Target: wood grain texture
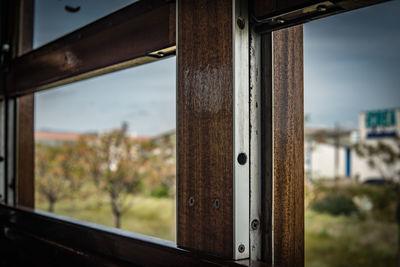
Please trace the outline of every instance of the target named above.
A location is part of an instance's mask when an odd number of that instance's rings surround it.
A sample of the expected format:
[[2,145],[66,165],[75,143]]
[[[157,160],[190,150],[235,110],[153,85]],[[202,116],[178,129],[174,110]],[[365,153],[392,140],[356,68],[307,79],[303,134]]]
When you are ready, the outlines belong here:
[[[4,263],[4,261],[14,263],[11,265],[7,264],[3,266],[139,266],[241,266],[247,262],[237,262],[219,259],[211,256],[193,252],[179,248],[172,242],[149,237],[124,231],[109,227],[97,225],[43,212],[39,212],[28,209],[5,206],[0,204],[0,246],[6,244],[0,251],[0,262]],[[15,262],[22,262],[16,265]]]
[[273,173],[274,196],[273,201],[273,222],[274,264],[278,266],[304,266],[304,127],[303,86],[303,26],[296,26],[286,29],[273,32],[273,85]]
[[34,13],[34,0],[19,0],[19,12],[18,35],[18,44],[17,48],[18,48],[17,56],[21,56],[27,53],[32,50],[33,42],[33,35]]
[[[233,114],[232,35],[232,0],[183,0],[178,2],[178,84],[177,101],[178,123],[178,164],[177,168],[178,178],[178,229],[177,242],[179,246],[232,259],[233,253]],[[215,199],[220,199],[220,209],[215,209],[213,205]],[[191,196],[194,200],[193,206],[188,205]]]
[[[17,180],[16,194],[17,198],[17,204],[20,205],[32,208],[34,207],[34,94],[27,95],[17,98],[17,143],[17,164],[16,168]],[[19,1],[19,7],[18,28],[18,42],[16,48],[18,57],[28,52],[32,49],[33,41],[33,19],[34,5],[33,0],[25,0],[23,1]]]
[[[31,92],[38,88],[73,77],[87,73],[94,73],[101,69],[107,68],[104,72],[116,70],[110,66],[117,66],[135,59],[144,58],[151,52],[170,47],[175,45],[174,31],[175,23],[172,9],[175,4],[165,0],[147,0],[137,2],[73,32],[42,47],[12,61],[8,83],[8,93],[12,95],[19,95]],[[152,58],[148,56],[148,61],[142,60],[148,63]]]
[[34,208],[34,130],[34,94],[22,96],[17,99],[18,106],[17,111],[17,150],[17,204],[27,207]]

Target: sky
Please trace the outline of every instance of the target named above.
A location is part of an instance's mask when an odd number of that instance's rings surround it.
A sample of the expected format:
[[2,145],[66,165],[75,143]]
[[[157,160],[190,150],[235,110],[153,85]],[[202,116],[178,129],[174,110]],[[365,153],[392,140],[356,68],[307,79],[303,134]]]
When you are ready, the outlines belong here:
[[[35,94],[35,131],[82,132],[100,132],[121,127],[122,122],[128,122],[130,133],[142,136],[156,136],[175,129],[176,113],[175,108],[176,76],[175,72],[176,66],[176,58],[168,58],[157,62],[123,70],[40,92]],[[127,5],[136,1],[128,0],[87,0],[83,1],[71,0],[35,0],[34,47],[38,47]],[[74,14],[65,11],[65,4],[73,7],[80,6],[80,10]]]
[[344,128],[358,128],[358,118],[360,111],[400,107],[400,0],[393,1],[314,21],[304,25],[304,44],[305,114],[309,114],[310,122],[306,125],[316,127],[333,127],[337,123]]
[[[310,119],[306,126],[313,127],[333,127],[338,124],[343,128],[357,128],[360,111],[400,107],[400,15],[400,0],[390,2],[310,22],[304,25],[304,46],[305,112]],[[154,136],[176,128],[176,102],[176,58],[172,58],[78,82],[57,88],[36,93],[35,118],[35,129],[69,132],[99,132],[118,127],[124,121],[128,122],[131,132],[141,136]],[[35,8],[34,47],[38,47],[135,1],[129,0],[36,0]],[[82,7],[77,13],[70,13],[64,10],[65,5]]]

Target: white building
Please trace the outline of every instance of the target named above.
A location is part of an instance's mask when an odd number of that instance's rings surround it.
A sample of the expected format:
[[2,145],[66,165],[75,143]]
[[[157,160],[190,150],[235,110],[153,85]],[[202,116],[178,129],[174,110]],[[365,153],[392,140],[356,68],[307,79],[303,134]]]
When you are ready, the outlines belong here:
[[336,177],[343,178],[343,177],[356,179],[361,182],[370,179],[382,178],[382,174],[377,170],[370,167],[366,159],[358,156],[353,146],[358,142],[375,145],[379,142],[384,142],[391,145],[396,149],[400,149],[395,141],[396,138],[400,137],[400,109],[387,109],[389,110],[368,111],[360,113],[359,129],[354,131],[334,129],[305,129],[305,172],[308,180],[324,178],[331,179]]

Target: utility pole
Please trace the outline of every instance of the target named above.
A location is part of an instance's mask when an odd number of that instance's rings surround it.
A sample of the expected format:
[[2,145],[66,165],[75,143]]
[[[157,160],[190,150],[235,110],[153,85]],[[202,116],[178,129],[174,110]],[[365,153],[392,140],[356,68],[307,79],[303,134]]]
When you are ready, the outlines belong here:
[[335,180],[338,180],[339,178],[339,163],[340,157],[339,153],[340,143],[340,126],[338,122],[336,124],[335,122],[334,139],[334,174]]

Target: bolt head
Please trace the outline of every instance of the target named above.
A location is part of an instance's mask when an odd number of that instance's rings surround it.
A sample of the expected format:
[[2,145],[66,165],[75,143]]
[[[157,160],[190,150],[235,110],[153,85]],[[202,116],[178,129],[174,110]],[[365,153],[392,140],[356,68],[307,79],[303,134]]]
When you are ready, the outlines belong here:
[[219,209],[220,207],[220,200],[219,199],[215,199],[214,202],[214,207],[215,209]]
[[240,244],[238,248],[239,253],[243,253],[245,250],[245,246],[242,244]]
[[252,230],[257,230],[259,226],[260,222],[259,224],[259,220],[255,219],[251,222],[251,226]]
[[189,205],[190,206],[194,206],[194,198],[192,197],[190,197],[188,201]]
[[238,163],[241,165],[245,165],[247,161],[247,155],[244,153],[240,153],[237,158]]
[[245,22],[243,18],[239,17],[237,20],[237,24],[240,29],[244,29],[245,27]]
[[285,22],[285,20],[281,18],[279,18],[275,21],[279,24],[284,24]]
[[317,6],[317,11],[320,12],[325,12],[327,10],[326,6],[322,5],[318,5],[320,6]]

